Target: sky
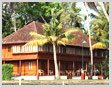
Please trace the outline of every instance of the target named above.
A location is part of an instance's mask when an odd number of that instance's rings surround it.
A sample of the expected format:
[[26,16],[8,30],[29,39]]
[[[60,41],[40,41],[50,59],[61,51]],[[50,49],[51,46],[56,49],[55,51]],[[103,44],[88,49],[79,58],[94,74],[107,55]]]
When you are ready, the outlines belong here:
[[[86,15],[87,13],[83,2],[77,2],[76,6],[77,4],[77,7],[81,8],[80,14],[82,14]],[[88,9],[88,12],[91,13],[96,14],[97,16],[97,14],[94,10]],[[86,23],[87,25],[86,21],[82,24],[84,24],[84,27],[87,31],[87,27]],[[91,19],[90,18],[90,20],[91,20]]]
[[[81,8],[81,12],[79,13],[83,14],[86,14],[85,6],[84,6],[83,2],[77,2],[77,7],[80,7]],[[89,13],[93,13],[97,15],[98,14],[94,11],[90,9],[88,9]]]
[[[81,8],[80,14],[82,14],[86,15],[86,12],[85,7],[83,3],[84,2],[79,2],[75,5],[77,5],[77,7]],[[83,21],[84,27],[87,31],[87,28],[86,23],[87,25],[86,20],[84,23]]]

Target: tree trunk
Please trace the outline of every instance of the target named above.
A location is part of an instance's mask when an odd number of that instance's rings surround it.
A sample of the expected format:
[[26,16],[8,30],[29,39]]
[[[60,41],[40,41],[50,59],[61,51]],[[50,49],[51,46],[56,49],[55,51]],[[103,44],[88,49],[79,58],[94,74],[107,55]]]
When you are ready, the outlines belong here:
[[91,45],[92,46],[91,44],[91,40],[90,35],[91,37],[90,33],[90,29],[89,24],[90,20],[88,14],[88,9],[87,2],[85,2],[85,6],[87,14],[87,26],[89,38],[89,44],[90,48],[91,60],[91,68],[90,72],[91,78],[92,80],[93,72],[93,53]]
[[103,12],[106,17],[109,23],[109,16],[106,11],[104,6],[103,2],[98,2],[98,3],[101,7],[103,11]]
[[59,77],[58,67],[57,63],[57,59],[56,50],[56,46],[54,42],[53,45],[53,53],[54,59],[55,71],[55,79],[58,79]]
[[14,31],[16,32],[16,22],[15,11],[14,11],[12,16],[14,17],[12,19],[14,27]]
[[15,3],[11,2],[10,4],[10,8],[12,11],[11,10],[12,14],[13,15],[11,15],[14,28],[14,31],[16,31],[16,19],[15,15],[16,17],[15,8]]

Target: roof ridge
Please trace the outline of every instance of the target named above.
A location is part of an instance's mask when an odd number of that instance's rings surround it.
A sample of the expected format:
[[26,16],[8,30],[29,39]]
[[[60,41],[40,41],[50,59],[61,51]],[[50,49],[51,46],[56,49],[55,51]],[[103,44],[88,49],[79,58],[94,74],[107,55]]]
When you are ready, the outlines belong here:
[[34,27],[37,33],[38,33],[38,30],[36,26],[36,21],[32,21],[34,22]]

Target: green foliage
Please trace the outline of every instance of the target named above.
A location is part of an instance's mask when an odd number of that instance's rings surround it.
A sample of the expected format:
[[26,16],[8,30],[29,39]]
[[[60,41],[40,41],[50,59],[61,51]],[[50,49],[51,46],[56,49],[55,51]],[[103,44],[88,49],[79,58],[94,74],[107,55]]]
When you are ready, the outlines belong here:
[[[78,28],[82,27],[81,20],[82,22],[82,19],[79,13],[81,9],[76,7],[76,3],[66,3],[68,2],[64,3],[50,2],[11,2],[9,3],[5,3],[1,4],[4,6],[2,6],[3,8],[2,12],[3,12],[2,16],[3,24],[3,37],[4,37],[12,33],[13,31],[14,33],[14,21],[12,21],[13,16],[15,17],[16,21],[16,27],[17,29],[23,27],[23,25],[24,25],[29,22],[34,21],[44,22],[43,18],[45,19],[47,23],[49,23],[52,17],[52,10],[53,8],[55,12],[59,12],[59,10],[63,9],[64,11],[61,16],[61,17],[59,16],[56,18],[62,20],[60,21],[65,21],[63,20],[67,21],[63,23],[66,25],[66,24],[70,27],[80,27]],[[62,25],[60,25],[62,24],[58,25],[59,29]],[[15,12],[15,15],[12,14]],[[61,15],[58,13],[57,13],[57,14]],[[55,26],[54,24],[53,26]],[[7,17],[9,18],[6,18]]]
[[109,2],[104,2],[104,5],[107,13],[109,16]]
[[13,14],[14,10],[15,11],[16,27],[17,29],[22,27],[27,23],[32,21],[36,21],[35,20],[40,22],[44,22],[42,18],[40,17],[43,16],[46,21],[49,22],[51,18],[51,9],[53,9],[53,7],[56,11],[56,12],[60,10],[61,8],[61,7],[60,3],[48,2],[9,2],[11,3],[6,2],[2,4],[2,22],[3,20],[2,24],[3,22],[2,33],[3,33],[2,36],[3,38],[12,33],[13,31],[14,33],[14,24],[12,20]]
[[103,74],[104,78],[108,78],[107,77],[109,78],[109,61],[108,63],[109,59],[107,56],[102,62],[103,70]]
[[[59,16],[62,14],[63,10],[62,9],[57,12],[56,11],[55,9],[52,9],[51,12],[52,17],[50,21],[50,23],[45,22],[45,24],[43,26],[44,31],[44,35],[38,34],[34,32],[32,32],[30,33],[33,38],[34,36],[34,40],[27,43],[28,46],[28,44],[31,45],[29,44],[33,45],[37,45],[41,46],[49,42],[50,43],[60,44],[65,45],[67,43],[68,43],[69,40],[73,40],[74,36],[70,34],[73,32],[79,31],[78,30],[73,28],[65,30],[63,30],[64,22],[64,21],[59,20],[58,17]],[[65,20],[65,17],[64,18]]]
[[2,12],[2,36],[3,38],[12,33],[13,31],[12,26],[13,28],[13,26],[11,18],[11,11],[9,10],[8,3],[4,4],[2,6],[3,9]]
[[4,17],[4,19],[2,19],[2,26],[3,24],[2,29],[2,33],[3,31],[2,36],[3,38],[12,33],[14,30],[11,29],[13,25],[12,26],[12,22],[10,18],[10,15],[6,14],[2,17]]
[[[72,2],[67,3],[69,2],[63,2],[62,5],[63,12],[60,18],[60,20],[64,20],[62,21],[66,20],[64,24],[65,24],[70,27],[75,27],[82,28],[83,26],[81,22],[83,21],[83,18],[80,16],[84,16],[79,13],[81,10],[81,9],[77,7],[75,2],[71,3]],[[64,19],[65,18],[67,19]]]
[[[99,10],[98,11],[98,15],[91,14],[92,19],[93,19],[91,22],[91,27],[90,25],[92,35],[93,35],[95,41],[105,44],[106,48],[110,47],[109,46],[109,23],[105,15],[104,14],[103,10],[101,9]],[[109,53],[108,52],[104,53],[106,54],[106,56],[100,65],[99,63],[98,65],[103,67],[102,70],[103,70],[103,74],[104,78],[110,77],[109,76],[109,66],[108,68],[109,64]],[[108,9],[109,7],[109,3],[104,3],[107,13],[109,13]]]
[[92,45],[92,47],[93,51],[95,49],[106,49],[107,48],[106,45],[101,42],[98,42]]
[[2,67],[2,80],[11,80],[13,68],[13,65],[11,64],[3,64]]
[[109,59],[107,55],[108,54],[106,50],[106,56],[102,62],[98,64],[96,64],[96,67],[99,68],[102,66],[102,71],[103,77],[104,79],[109,78],[109,61],[108,63]]
[[[96,42],[101,42],[105,44],[107,47],[108,49],[109,43],[109,23],[101,10],[100,9],[99,14],[98,16],[94,15],[93,16],[94,18],[91,22],[91,27],[90,25],[91,29],[91,32],[94,37],[94,40],[98,41]],[[104,20],[104,21],[103,22],[103,20]]]
[[54,9],[52,8],[56,9],[57,12],[60,8],[61,8],[60,3],[46,2],[18,2],[17,5],[18,8],[16,9],[16,13],[20,15],[20,17],[22,17],[25,21],[26,23],[34,20],[39,20],[37,21],[43,22],[42,17],[41,19],[41,15],[42,15],[48,23],[50,21],[51,13],[51,9]]

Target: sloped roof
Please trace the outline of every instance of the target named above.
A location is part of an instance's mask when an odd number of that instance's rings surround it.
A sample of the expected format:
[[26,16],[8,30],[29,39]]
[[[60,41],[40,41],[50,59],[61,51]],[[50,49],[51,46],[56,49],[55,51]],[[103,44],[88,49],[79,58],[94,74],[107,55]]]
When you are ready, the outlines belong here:
[[32,32],[43,33],[42,29],[43,31],[42,27],[42,23],[33,21],[33,22],[30,23],[24,26],[23,28],[19,29],[15,32],[10,35],[6,36],[2,41],[3,44],[7,44],[18,43],[23,43],[31,40],[32,38],[29,33]]
[[[9,35],[2,40],[2,44],[14,44],[21,43],[25,43],[33,39],[32,38],[29,34],[31,32],[36,32],[40,34],[43,34],[43,28],[42,27],[43,23],[33,21],[33,22],[30,23],[24,26],[23,28],[19,29],[15,32],[10,35]],[[86,41],[86,44],[84,44],[84,47],[89,47],[88,35],[84,34],[81,32],[75,32],[73,33],[76,38],[76,39],[68,44],[69,45],[78,46],[82,46],[83,45],[82,42],[85,41]],[[96,42],[92,41],[92,45],[93,44]]]
[[[74,41],[71,41],[68,45],[80,46],[89,47],[89,40],[88,35],[81,32],[74,32],[73,34],[75,37]],[[91,44],[95,44],[97,42],[93,41],[90,41],[93,43]],[[84,42],[85,42],[85,43],[84,44]]]

